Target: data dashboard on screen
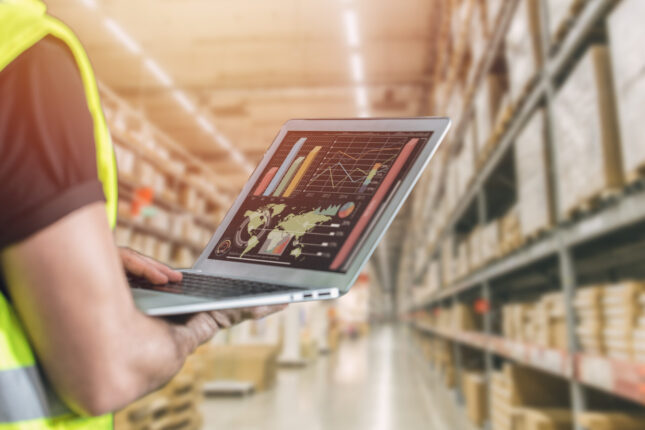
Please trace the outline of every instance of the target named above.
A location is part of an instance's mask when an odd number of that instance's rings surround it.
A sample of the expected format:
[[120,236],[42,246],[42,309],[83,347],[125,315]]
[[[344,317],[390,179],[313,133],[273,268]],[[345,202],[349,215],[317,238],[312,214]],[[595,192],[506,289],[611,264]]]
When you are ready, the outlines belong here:
[[433,132],[371,132],[289,131],[285,137],[212,251],[210,259],[252,263],[346,273],[362,243],[376,223],[390,200],[431,136]]

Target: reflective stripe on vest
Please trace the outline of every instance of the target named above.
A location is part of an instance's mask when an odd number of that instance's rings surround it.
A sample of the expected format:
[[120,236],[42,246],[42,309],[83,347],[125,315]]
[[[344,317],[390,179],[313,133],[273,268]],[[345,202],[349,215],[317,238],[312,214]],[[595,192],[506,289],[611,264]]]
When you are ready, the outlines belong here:
[[[108,414],[101,417],[81,417],[69,411],[50,389],[38,367],[33,353],[21,324],[9,302],[0,293],[0,430],[107,430],[113,428],[112,415]],[[112,228],[116,225],[117,192],[117,176],[114,152],[108,130],[101,107],[98,89],[91,65],[81,44],[69,29],[59,21],[46,15],[46,6],[39,0],[0,0],[0,72],[21,54],[48,35],[58,38],[68,46],[77,64],[83,82],[88,108],[93,119],[98,175],[103,186],[109,223]]]

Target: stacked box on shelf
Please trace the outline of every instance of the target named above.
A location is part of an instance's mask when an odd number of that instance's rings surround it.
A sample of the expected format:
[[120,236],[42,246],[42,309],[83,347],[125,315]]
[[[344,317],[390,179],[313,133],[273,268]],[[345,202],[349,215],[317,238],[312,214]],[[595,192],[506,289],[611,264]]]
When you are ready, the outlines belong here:
[[607,47],[603,45],[592,45],[584,54],[557,93],[554,102],[554,133],[557,162],[555,168],[559,185],[559,207],[561,215],[568,216],[575,210],[590,203],[605,192],[621,186],[623,178],[622,174],[619,138]]
[[519,408],[516,412],[513,430],[569,430],[573,427],[574,417],[572,413],[569,409],[565,409],[551,408],[547,409],[525,408]]
[[506,61],[509,65],[509,91],[512,102],[517,103],[525,92],[527,85],[537,74],[538,69],[541,65],[540,21],[540,0],[520,0],[511,20],[510,26],[505,36],[505,45],[504,45]]
[[482,229],[477,225],[470,233],[468,237],[468,247],[470,252],[469,265],[469,271],[472,272],[481,267],[483,263],[482,250],[482,237],[481,233]]
[[479,371],[465,371],[462,375],[463,392],[466,404],[466,411],[470,422],[477,427],[482,427],[484,423],[488,418],[488,400],[486,382],[486,377],[484,373]]
[[481,254],[482,262],[486,264],[498,258],[500,253],[499,250],[499,224],[494,221],[489,223],[481,228]]
[[499,219],[499,232],[500,236],[499,241],[499,251],[501,255],[505,255],[518,248],[524,243],[523,239],[518,210],[518,206],[514,206],[509,209],[507,213]]
[[[492,420],[493,430],[513,430],[527,428],[519,426],[525,422],[525,413],[528,408],[532,410],[528,412],[540,411],[555,422],[563,421],[561,414],[564,409],[555,412],[554,408],[566,408],[569,403],[568,385],[566,381],[532,369],[511,363],[505,363],[502,371],[493,373],[491,388]],[[559,430],[560,427],[552,427]]]
[[540,346],[551,348],[564,350],[568,349],[566,322],[566,313],[563,294],[559,292],[557,293],[551,293],[543,295],[534,308],[534,316],[537,328],[536,339],[536,343]]
[[577,423],[587,430],[640,430],[645,428],[645,415],[641,414],[625,412],[581,412],[577,418]]
[[461,278],[465,276],[469,273],[469,257],[468,240],[465,238],[458,242],[457,249],[456,272],[456,278]]
[[639,282],[628,281],[606,287],[602,298],[603,318],[604,325],[603,330],[603,338],[607,356],[611,358],[630,361],[633,359],[634,333],[638,316],[639,310],[638,300],[642,292],[645,291],[644,284]]
[[451,332],[464,332],[480,330],[482,325],[481,320],[481,316],[477,315],[472,307],[464,303],[455,303],[451,309],[452,317]]
[[604,355],[605,351],[603,336],[603,320],[602,301],[604,286],[593,286],[577,289],[576,296],[573,305],[576,311],[577,321],[576,333],[579,345],[582,351],[586,353]]
[[544,231],[549,230],[553,224],[550,202],[551,202],[548,175],[547,153],[544,124],[544,112],[539,108],[531,117],[515,141],[514,153],[515,157],[515,169],[517,176],[518,204],[519,223],[522,236],[526,238],[533,237]]
[[629,180],[643,177],[645,173],[645,145],[642,140],[645,133],[645,125],[642,120],[642,107],[645,100],[645,52],[642,48],[642,42],[645,38],[645,28],[642,24],[642,18],[645,14],[645,3],[641,0],[624,0],[618,4],[609,17],[609,38],[611,50],[612,68],[615,85],[622,146],[622,160],[623,168]]
[[634,360],[639,363],[645,363],[645,293],[641,293],[638,300],[638,309],[636,325],[633,334],[633,340]]
[[454,253],[455,255],[454,244],[454,238],[449,236],[449,237],[444,238],[441,247],[441,261],[442,285],[450,285],[455,280],[456,276],[456,267]]
[[537,333],[536,327],[533,316],[534,303],[515,303],[506,305],[502,309],[502,318],[503,322],[502,329],[504,337],[511,340],[530,343],[535,341],[535,337]]

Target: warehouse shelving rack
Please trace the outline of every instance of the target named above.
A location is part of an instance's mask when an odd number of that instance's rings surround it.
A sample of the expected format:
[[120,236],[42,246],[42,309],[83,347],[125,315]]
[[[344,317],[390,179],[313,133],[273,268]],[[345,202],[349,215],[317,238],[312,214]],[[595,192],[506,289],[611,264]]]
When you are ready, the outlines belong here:
[[[133,108],[116,94],[106,85],[101,83],[99,87],[104,108],[111,111],[112,116],[120,116],[138,124],[139,128],[143,128],[155,142],[154,148],[146,146],[142,138],[127,127],[118,127],[108,119],[112,138],[115,143],[132,152],[136,163],[143,162],[147,163],[166,178],[166,189],[170,190],[176,195],[183,189],[190,189],[206,201],[207,213],[198,213],[176,201],[168,198],[162,193],[154,193],[152,204],[172,215],[188,217],[191,222],[203,229],[214,232],[218,223],[231,201],[230,193],[217,187],[218,179],[216,173],[208,166],[152,124],[138,111]],[[117,222],[118,226],[146,236],[151,236],[162,242],[170,244],[173,249],[185,248],[194,255],[198,255],[202,250],[204,244],[184,237],[174,235],[170,232],[147,224],[138,219],[120,213]],[[118,182],[120,200],[132,202],[138,189],[150,187],[151,183],[144,183],[134,174],[127,174],[120,172]],[[181,163],[185,168],[178,172],[169,165],[168,160]],[[168,154],[164,159],[155,148]],[[168,264],[176,261],[163,261]],[[123,242],[118,245],[128,245]],[[192,179],[199,176],[199,180]]]
[[[645,221],[645,193],[637,187],[627,188],[620,197],[577,219],[565,219],[558,207],[558,183],[553,169],[548,170],[552,217],[556,220],[554,228],[514,252],[502,257],[449,285],[444,285],[424,302],[412,304],[411,311],[430,310],[458,301],[463,294],[474,295],[490,303],[496,293],[495,280],[541,264],[548,258],[555,262],[555,278],[564,295],[567,318],[568,352],[512,342],[494,333],[491,312],[484,314],[483,331],[475,333],[453,333],[439,330],[414,321],[412,327],[426,334],[452,340],[458,353],[460,344],[480,350],[485,354],[486,372],[489,388],[495,355],[557,375],[570,381],[571,401],[574,415],[587,410],[587,387],[597,388],[614,395],[645,405],[645,366],[581,354],[576,343],[573,300],[580,273],[575,251],[579,247],[621,232]],[[486,182],[499,166],[533,112],[542,105],[545,113],[548,166],[555,166],[557,162],[553,132],[553,102],[558,79],[566,72],[570,64],[596,27],[616,4],[618,0],[585,0],[562,38],[554,44],[550,39],[547,5],[544,0],[540,4],[541,54],[542,63],[525,96],[517,106],[504,131],[487,159],[479,168],[437,239],[429,247],[426,255],[433,260],[440,254],[442,241],[453,234],[459,221],[474,207],[478,224],[485,225],[487,211]],[[494,61],[519,0],[506,1],[497,19],[496,30],[488,42],[486,51],[466,92],[464,108],[451,137],[452,144],[442,152],[444,162],[457,147],[463,136],[473,108],[473,95]],[[413,272],[399,278],[400,286],[423,282],[425,266],[415,272],[412,256],[420,250],[413,245],[418,242],[419,231],[411,229],[406,239],[402,267]],[[418,206],[416,218],[425,220],[434,203]],[[608,264],[619,264],[621,253]],[[422,200],[424,196],[417,191],[415,198]],[[461,365],[457,354],[457,369]]]

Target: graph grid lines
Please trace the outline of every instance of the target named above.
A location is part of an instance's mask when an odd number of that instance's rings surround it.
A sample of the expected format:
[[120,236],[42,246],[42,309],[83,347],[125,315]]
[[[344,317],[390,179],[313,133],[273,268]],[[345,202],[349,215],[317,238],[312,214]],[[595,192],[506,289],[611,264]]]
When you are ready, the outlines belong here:
[[405,139],[359,136],[348,135],[335,139],[317,168],[303,185],[302,193],[320,193],[334,195],[342,195],[371,194],[381,181],[389,169],[391,164],[406,143]]

